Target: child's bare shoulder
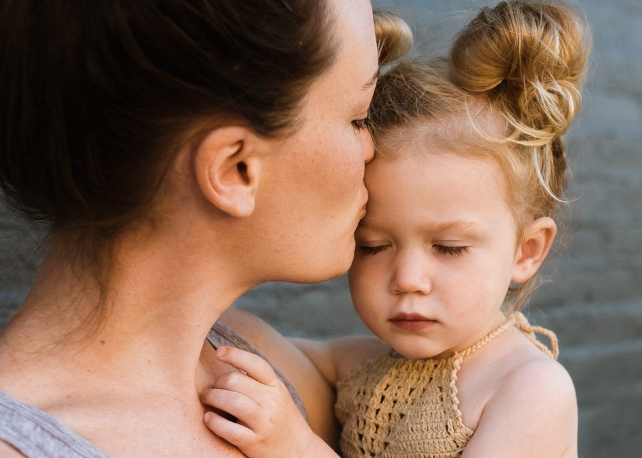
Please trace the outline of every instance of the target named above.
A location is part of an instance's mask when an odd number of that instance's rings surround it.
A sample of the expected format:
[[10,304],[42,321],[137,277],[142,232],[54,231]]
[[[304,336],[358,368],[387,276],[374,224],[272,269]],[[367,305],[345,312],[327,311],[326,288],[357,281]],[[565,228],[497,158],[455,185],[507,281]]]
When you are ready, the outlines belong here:
[[[494,397],[501,396],[501,393],[509,393],[516,391],[527,397],[544,395],[548,398],[558,399],[569,396],[575,402],[575,392],[572,380],[565,368],[557,361],[537,348],[526,336],[518,332],[513,338],[520,340],[519,344],[515,345],[512,351],[504,356],[505,368],[499,381]],[[540,398],[538,402],[546,402]]]
[[317,340],[294,338],[289,338],[318,368],[332,386],[336,385],[337,381],[345,377],[349,372],[386,352],[390,347],[378,338],[373,336],[350,336],[324,340]]
[[337,376],[338,380],[343,378],[358,368],[382,355],[390,350],[390,346],[377,337],[373,336],[357,336],[338,339],[335,342],[336,355],[341,354],[341,358],[337,358]]
[[474,418],[468,417],[476,434],[467,448],[470,456],[496,456],[498,444],[501,444],[502,456],[570,456],[577,456],[577,405],[574,386],[570,376],[562,365],[541,351],[523,335],[512,333],[510,351],[498,352],[497,359],[486,361],[487,365],[477,366],[488,369],[479,381],[489,390]]
[[563,405],[565,409],[575,409],[575,392],[571,378],[565,368],[559,363],[536,347],[534,343],[517,329],[511,329],[492,341],[488,345],[464,360],[457,383],[464,422],[470,428],[475,430],[482,416],[487,416],[490,408],[508,408],[517,403],[526,407],[536,403],[540,406],[554,404],[556,408]]
[[[515,428],[522,430],[524,424],[528,424],[531,430],[528,434],[540,433],[552,438],[556,435],[566,436],[570,442],[577,434],[577,402],[573,382],[569,374],[561,364],[535,346],[527,337],[520,333],[518,337],[521,341],[505,358],[505,368],[484,409],[484,416],[502,417],[502,422],[511,419]],[[510,422],[503,425],[510,429]]]

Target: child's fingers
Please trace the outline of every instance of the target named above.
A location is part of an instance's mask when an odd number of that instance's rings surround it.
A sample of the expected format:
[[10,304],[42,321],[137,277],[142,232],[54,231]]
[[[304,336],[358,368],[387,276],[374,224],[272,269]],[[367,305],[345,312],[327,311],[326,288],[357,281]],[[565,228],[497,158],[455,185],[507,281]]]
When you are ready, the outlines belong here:
[[264,359],[257,355],[246,351],[231,347],[224,347],[217,348],[216,355],[219,360],[231,365],[244,372],[253,379],[263,384],[270,386],[277,386],[280,381],[272,368]]
[[244,395],[258,403],[259,396],[271,388],[247,375],[242,372],[234,371],[225,374],[217,378],[211,388],[233,391]]
[[205,405],[209,405],[225,412],[245,422],[249,419],[257,415],[260,408],[258,404],[253,400],[244,395],[237,392],[214,388],[205,390],[201,395],[201,402]]
[[252,440],[254,433],[244,425],[233,422],[214,412],[206,412],[204,416],[204,421],[207,427],[218,436],[238,447],[240,447]]

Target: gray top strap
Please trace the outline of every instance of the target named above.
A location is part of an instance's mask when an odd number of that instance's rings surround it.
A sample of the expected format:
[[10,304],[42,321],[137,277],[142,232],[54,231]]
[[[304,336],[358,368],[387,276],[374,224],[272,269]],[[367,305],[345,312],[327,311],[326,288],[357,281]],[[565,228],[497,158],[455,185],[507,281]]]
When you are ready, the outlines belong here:
[[26,404],[0,391],[0,438],[14,447],[27,457],[32,458],[108,458],[107,456],[75,432],[56,419],[36,408]]
[[[0,390],[0,438],[17,449],[28,458],[110,458],[74,431],[43,411],[27,404],[5,393]],[[235,347],[252,352],[264,358],[257,349],[229,327],[216,323],[208,335],[208,340],[216,348],[223,345]],[[293,399],[307,420],[307,415],[301,399],[295,389],[276,368],[272,366],[279,377],[287,387]]]

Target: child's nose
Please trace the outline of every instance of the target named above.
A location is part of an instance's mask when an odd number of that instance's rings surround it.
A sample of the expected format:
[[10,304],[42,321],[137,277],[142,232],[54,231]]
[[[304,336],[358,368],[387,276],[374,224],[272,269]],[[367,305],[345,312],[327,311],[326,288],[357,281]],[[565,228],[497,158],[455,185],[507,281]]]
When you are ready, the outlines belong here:
[[390,287],[392,294],[414,293],[423,294],[429,294],[432,288],[432,284],[426,263],[425,255],[421,252],[401,252],[397,254],[394,264]]

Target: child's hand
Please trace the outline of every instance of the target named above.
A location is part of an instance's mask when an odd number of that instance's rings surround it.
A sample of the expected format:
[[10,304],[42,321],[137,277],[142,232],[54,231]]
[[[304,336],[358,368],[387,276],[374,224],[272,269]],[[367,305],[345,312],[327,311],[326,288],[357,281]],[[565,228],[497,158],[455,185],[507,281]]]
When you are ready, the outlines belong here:
[[217,379],[212,389],[205,390],[201,395],[201,401],[205,404],[225,412],[237,418],[236,423],[215,412],[206,412],[204,418],[205,423],[215,434],[236,446],[249,458],[272,458],[276,456],[286,458],[305,458],[337,457],[330,447],[314,434],[294,403],[287,389],[267,362],[257,355],[231,347],[220,347],[216,353],[218,359],[244,372],[230,372]]

